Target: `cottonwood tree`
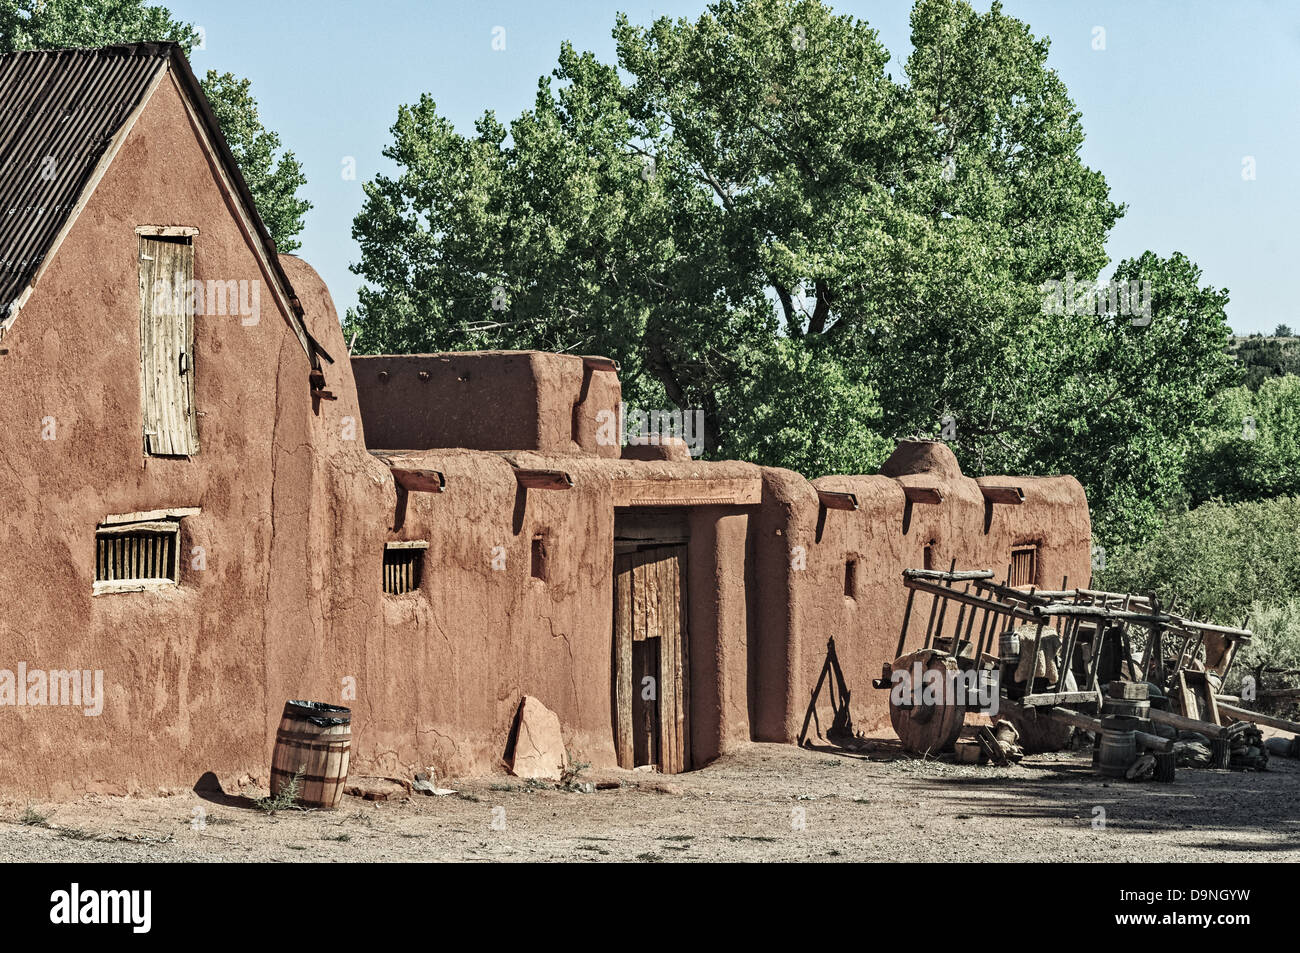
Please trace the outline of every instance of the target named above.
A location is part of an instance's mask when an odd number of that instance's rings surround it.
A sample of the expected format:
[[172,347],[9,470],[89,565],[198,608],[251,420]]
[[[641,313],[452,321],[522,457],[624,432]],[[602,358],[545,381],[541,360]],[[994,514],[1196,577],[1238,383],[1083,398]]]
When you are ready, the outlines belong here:
[[[98,46],[137,41],[177,42],[184,47],[188,56],[199,41],[199,34],[193,25],[174,20],[167,9],[139,0],[0,0],[0,54],[26,49],[49,49]],[[200,81],[226,138],[255,199],[260,213],[281,253],[300,248],[298,238],[311,203],[296,196],[307,180],[293,152],[281,150],[279,135],[265,128],[258,118],[256,102],[250,94],[249,81],[210,69]]]
[[[354,271],[367,281],[349,321],[360,349],[398,351],[486,347],[527,347],[608,354],[620,360],[629,400],[705,409],[707,451],[816,472],[872,472],[897,436],[946,434],[969,471],[1078,468],[1097,506],[1120,506],[1158,482],[1153,473],[1185,438],[1150,420],[1109,431],[1086,422],[1097,411],[1151,416],[1184,381],[1135,374],[1120,381],[1122,401],[1099,383],[1109,370],[1130,371],[1126,349],[1178,343],[1160,330],[1133,343],[1111,318],[1044,312],[1042,284],[1071,274],[1092,282],[1107,262],[1103,243],[1123,208],[1111,201],[1104,177],[1081,162],[1082,118],[1047,60],[1048,43],[995,5],[983,16],[956,0],[920,0],[911,16],[913,50],[898,78],[874,29],[815,0],[718,0],[697,20],[616,21],[616,64],[563,45],[553,75],[540,79],[533,107],[506,125],[489,111],[468,135],[457,132],[428,95],[400,110],[386,154],[399,170],[370,181],[353,232],[362,252]],[[1121,442],[1140,428],[1155,443],[1124,468]],[[1207,374],[1199,351],[1167,368],[1198,380]],[[1119,531],[1141,531],[1149,516],[1124,512],[1106,519]],[[1085,455],[1060,442],[1085,431],[1095,443]]]

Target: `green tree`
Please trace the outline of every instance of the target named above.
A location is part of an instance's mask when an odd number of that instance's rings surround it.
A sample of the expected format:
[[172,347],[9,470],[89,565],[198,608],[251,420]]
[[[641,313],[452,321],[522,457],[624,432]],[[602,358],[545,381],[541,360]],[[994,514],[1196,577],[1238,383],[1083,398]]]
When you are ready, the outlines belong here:
[[427,96],[400,110],[386,154],[399,170],[371,181],[353,230],[362,252],[353,270],[367,282],[348,321],[361,349],[398,351],[507,346],[605,352],[621,361],[628,399],[704,409],[708,451],[816,472],[875,470],[894,438],[956,428],[953,445],[968,472],[1079,472],[1099,511],[1098,526],[1116,539],[1150,531],[1164,498],[1177,493],[1189,431],[1227,365],[1219,293],[1192,287],[1200,273],[1185,258],[1147,255],[1121,266],[1122,276],[1154,281],[1152,324],[1044,307],[1043,283],[1073,275],[1090,284],[1106,265],[1105,239],[1120,213],[1101,174],[1082,163],[1082,118],[1047,60],[1048,44],[995,4],[983,15],[959,0],[921,0],[914,7],[906,83],[894,80],[875,30],[814,0],[716,0],[697,20],[659,18],[647,27],[616,19],[616,65],[563,45],[554,74],[541,80],[533,106],[506,126],[488,112],[467,136],[457,132]]
[[[176,42],[189,54],[200,39],[194,26],[173,19],[167,8],[149,4],[142,0],[0,0],[0,54],[17,50],[99,46],[136,41]],[[261,125],[247,80],[209,70],[201,83],[269,231],[281,252],[295,251],[310,203],[297,197],[297,192],[307,181],[292,151],[281,152],[279,136]]]
[[1227,389],[1214,397],[1209,420],[1196,431],[1189,465],[1188,490],[1192,506],[1215,497],[1228,501],[1254,500],[1289,494],[1300,495],[1300,376],[1291,375],[1264,379],[1256,392],[1244,387]]

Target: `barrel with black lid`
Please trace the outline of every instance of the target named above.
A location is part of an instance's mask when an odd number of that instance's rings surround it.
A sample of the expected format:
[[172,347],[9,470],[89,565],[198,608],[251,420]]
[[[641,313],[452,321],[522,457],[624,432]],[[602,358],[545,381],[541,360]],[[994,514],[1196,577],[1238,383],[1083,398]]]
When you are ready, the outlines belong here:
[[341,799],[349,768],[351,733],[351,709],[318,702],[291,700],[286,702],[277,734],[272,763],[270,790],[274,797],[291,785],[295,777],[300,778],[296,801],[304,806],[328,809],[334,809]]

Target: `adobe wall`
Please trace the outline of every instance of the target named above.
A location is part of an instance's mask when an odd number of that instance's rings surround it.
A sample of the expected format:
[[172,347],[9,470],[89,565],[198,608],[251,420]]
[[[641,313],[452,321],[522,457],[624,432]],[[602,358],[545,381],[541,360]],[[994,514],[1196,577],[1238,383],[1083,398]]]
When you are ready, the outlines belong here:
[[484,450],[531,450],[550,453],[583,451],[602,457],[619,458],[621,448],[615,443],[598,443],[599,411],[615,411],[622,395],[616,372],[585,367],[583,357],[535,352],[486,351],[467,353],[352,357],[361,410],[370,422],[370,447],[378,449],[425,449],[454,447]]
[[[1066,576],[1072,586],[1088,584],[1090,576],[1090,526],[1084,491],[1074,478],[988,477],[978,481],[962,476],[951,451],[943,444],[904,445],[884,470],[896,476],[833,476],[806,482],[789,471],[767,470],[759,534],[784,539],[788,545],[759,550],[761,613],[774,624],[762,633],[759,655],[760,695],[765,702],[755,727],[759,740],[794,742],[798,735],[812,690],[826,658],[826,642],[832,635],[851,696],[850,710],[856,730],[889,733],[888,693],[874,690],[870,683],[893,658],[907,602],[901,581],[903,568],[921,568],[925,544],[932,543],[934,568],[946,569],[955,557],[958,569],[992,569],[1001,581],[1015,544],[1038,543],[1040,584],[1056,588]],[[990,515],[978,483],[1021,486],[1026,499],[1022,505],[992,505]],[[857,494],[858,511],[827,510],[820,529],[816,488]],[[935,487],[943,492],[943,503],[906,505],[903,484]],[[918,595],[906,651],[919,647],[931,601]],[[845,561],[856,558],[857,598],[845,597]],[[829,700],[822,694],[817,713],[823,730],[832,722]],[[793,547],[802,547],[804,562],[796,560]]]
[[[0,432],[10,511],[0,525],[0,591],[7,593],[1,668],[102,669],[107,698],[101,715],[90,718],[69,707],[0,707],[20,756],[0,760],[0,788],[75,797],[89,791],[151,791],[162,785],[190,784],[213,765],[234,773],[267,764],[266,711],[280,702],[268,697],[263,660],[268,633],[303,639],[307,631],[291,610],[303,600],[283,592],[301,572],[303,552],[287,556],[283,548],[300,532],[293,518],[305,509],[305,483],[287,479],[282,463],[310,469],[308,361],[269,292],[269,283],[234,220],[193,132],[177,89],[166,77],[5,339],[6,354],[0,357],[0,401],[7,425]],[[196,317],[195,367],[201,450],[192,460],[146,457],[142,451],[137,224],[197,225],[195,278],[262,281],[259,323],[245,327],[238,316]],[[202,546],[206,569],[181,561],[181,585],[165,591],[92,596],[96,525],[108,515],[182,506],[203,508],[183,521],[182,556]],[[42,440],[43,419],[54,418],[56,439]]]

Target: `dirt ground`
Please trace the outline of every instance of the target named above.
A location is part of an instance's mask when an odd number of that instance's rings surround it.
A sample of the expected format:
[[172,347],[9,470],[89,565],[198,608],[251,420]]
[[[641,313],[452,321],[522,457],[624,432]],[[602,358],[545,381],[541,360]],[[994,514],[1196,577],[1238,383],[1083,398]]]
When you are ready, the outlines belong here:
[[637,772],[587,772],[580,779],[620,786],[584,794],[502,777],[440,782],[459,793],[380,803],[347,796],[338,811],[262,813],[245,798],[213,793],[151,798],[88,796],[82,801],[52,805],[11,802],[0,805],[0,861],[328,862],[333,861],[980,861],[1300,861],[1300,762],[1272,759],[1268,773],[1180,769],[1173,785],[1102,780],[1092,774],[1088,753],[1039,755],[1006,769],[912,759],[882,740],[867,754],[757,743],[689,775],[666,776]]

